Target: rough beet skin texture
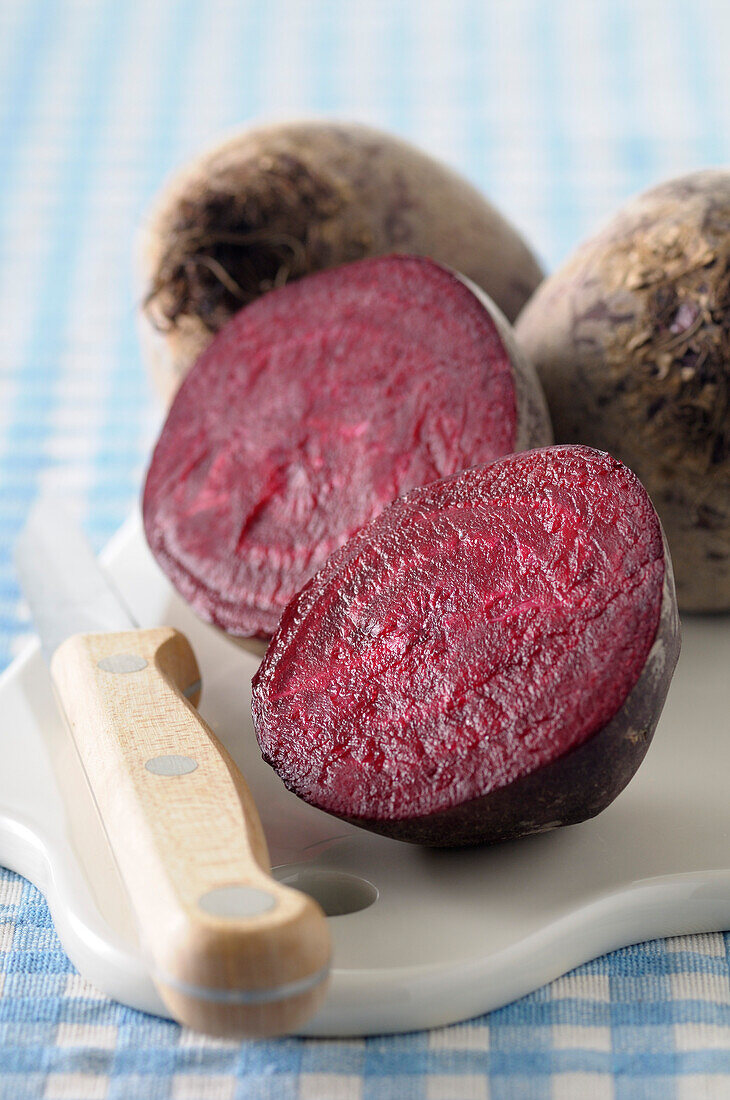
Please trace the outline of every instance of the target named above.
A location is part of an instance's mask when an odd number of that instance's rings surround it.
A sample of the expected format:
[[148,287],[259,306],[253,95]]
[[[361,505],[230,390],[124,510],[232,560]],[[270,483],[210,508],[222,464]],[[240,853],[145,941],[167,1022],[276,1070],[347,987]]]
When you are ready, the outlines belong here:
[[519,317],[515,332],[543,383],[558,442],[581,442],[611,452],[635,471],[650,494],[661,519],[672,554],[680,610],[694,612],[730,612],[730,171],[706,170],[668,181],[638,196],[621,209],[599,233],[585,241],[537,291]]
[[393,256],[363,261],[308,277],[267,295],[240,311],[205,351],[179,390],[152,458],[143,501],[145,530],[152,552],[175,586],[203,618],[238,636],[269,637],[285,606],[338,546],[407,489],[512,451],[551,442],[548,415],[535,374],[514,347],[508,326],[495,307],[453,273],[424,258]]
[[631,779],[649,747],[679,653],[679,628],[671,566],[657,514],[639,480],[616,459],[588,447],[568,446],[531,451],[476,467],[407,493],[335,553],[286,610],[254,682],[252,715],[263,755],[293,792],[322,810],[398,839],[436,846],[476,844],[517,837],[584,820],[603,810]]

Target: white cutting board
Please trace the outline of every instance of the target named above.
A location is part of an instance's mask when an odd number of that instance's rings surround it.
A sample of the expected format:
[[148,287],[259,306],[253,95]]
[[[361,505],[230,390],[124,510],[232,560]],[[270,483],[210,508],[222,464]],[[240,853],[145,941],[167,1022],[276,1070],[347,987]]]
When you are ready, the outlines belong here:
[[[199,621],[175,595],[146,549],[138,518],[131,519],[108,547],[103,560],[140,625],[170,624],[186,632],[196,650],[203,676],[202,712],[241,767],[253,791],[268,839],[273,864],[287,880],[307,886],[329,906],[371,902],[366,908],[330,918],[334,967],[328,1001],[302,1034],[337,1036],[403,1031],[452,1023],[503,1005],[605,951],[653,937],[730,928],[730,616],[688,618],[683,624],[683,651],[665,711],[644,765],[624,793],[594,821],[490,848],[449,851],[425,850],[358,830],[305,805],[287,791],[259,755],[250,719],[250,681],[258,659]],[[79,971],[103,992],[133,1007],[164,1015],[165,1011],[154,989],[118,877],[65,728],[56,711],[47,671],[35,643],[0,678],[0,863],[30,878],[46,895],[62,944]]]

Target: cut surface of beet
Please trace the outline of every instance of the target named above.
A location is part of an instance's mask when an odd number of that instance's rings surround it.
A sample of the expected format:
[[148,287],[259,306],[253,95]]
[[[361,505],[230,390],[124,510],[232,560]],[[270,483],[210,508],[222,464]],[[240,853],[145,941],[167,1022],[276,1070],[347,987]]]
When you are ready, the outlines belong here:
[[269,294],[237,313],[203,353],[180,389],[155,450],[146,482],[143,506],[146,537],[161,566],[200,615],[234,634],[266,637],[272,633],[286,604],[338,546],[407,489],[514,450],[550,441],[549,424],[534,376],[512,358],[504,323],[454,274],[424,258],[393,256],[359,262],[309,277]]
[[[254,682],[253,713],[261,751],[291,790],[320,808],[391,835],[437,844],[470,843],[516,835],[593,816],[628,782],[648,747],[678,654],[679,637],[672,579],[659,522],[645,489],[627,468],[601,451],[567,445],[528,452],[465,471],[404,495],[340,549],[288,607]],[[571,762],[562,784],[560,770],[563,762]]]

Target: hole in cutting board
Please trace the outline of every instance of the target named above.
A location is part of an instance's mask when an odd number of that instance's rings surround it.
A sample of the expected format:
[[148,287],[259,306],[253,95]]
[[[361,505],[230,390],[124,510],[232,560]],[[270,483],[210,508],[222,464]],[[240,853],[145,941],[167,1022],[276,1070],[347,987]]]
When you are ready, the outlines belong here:
[[367,880],[347,873],[297,865],[284,865],[272,870],[272,875],[279,882],[309,895],[320,905],[327,917],[347,915],[366,909],[378,899],[378,889]]

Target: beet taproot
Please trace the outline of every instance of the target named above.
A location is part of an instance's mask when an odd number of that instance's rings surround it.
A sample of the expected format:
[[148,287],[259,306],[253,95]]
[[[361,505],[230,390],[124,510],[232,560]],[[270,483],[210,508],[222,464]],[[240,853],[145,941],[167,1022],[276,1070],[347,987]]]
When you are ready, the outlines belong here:
[[270,637],[286,604],[335,549],[403,491],[470,465],[551,440],[549,420],[534,372],[517,352],[508,325],[486,298],[451,272],[424,258],[399,255],[361,261],[298,281],[257,300],[233,318],[197,362],[178,392],[153,455],[144,491],[143,510],[147,540],[163,570],[200,615],[230,633],[246,637]]
[[396,251],[428,256],[463,273],[483,288],[511,322],[542,278],[542,268],[521,236],[473,186],[443,164],[399,138],[362,125],[314,120],[271,125],[240,131],[187,164],[164,187],[142,227],[140,257],[143,306],[140,323],[143,348],[159,388],[167,399],[212,337],[240,307],[270,289],[314,271]]
[[644,193],[621,210],[602,231],[582,245],[563,266],[540,287],[518,320],[516,335],[536,367],[544,387],[558,442],[582,442],[611,452],[636,472],[649,492],[661,518],[673,558],[680,610],[697,612],[730,610],[730,171],[706,170],[673,180]]
[[659,521],[647,494],[633,473],[605,453],[578,446],[536,450],[470,469],[404,495],[336,552],[288,607],[253,682],[253,717],[262,754],[292,791],[316,807],[376,832],[424,845],[451,846],[495,842],[581,821],[602,811],[633,777],[651,741],[679,653],[679,627],[671,566]]

